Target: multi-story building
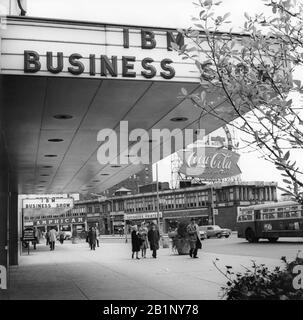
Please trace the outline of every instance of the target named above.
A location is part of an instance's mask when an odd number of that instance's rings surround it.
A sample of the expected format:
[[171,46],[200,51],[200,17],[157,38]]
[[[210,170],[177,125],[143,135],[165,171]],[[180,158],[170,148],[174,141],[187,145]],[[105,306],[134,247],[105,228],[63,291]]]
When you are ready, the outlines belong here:
[[163,232],[167,232],[170,228],[174,228],[181,219],[195,217],[200,225],[205,225],[215,223],[224,227],[235,229],[238,207],[245,206],[253,204],[277,201],[277,193],[276,191],[277,183],[273,182],[225,182],[179,189],[159,191],[159,198],[156,192],[152,192],[114,196],[104,199],[98,199],[76,202],[74,208],[71,210],[72,214],[77,213],[86,215],[87,226],[96,225],[103,234],[115,233],[121,231],[125,225],[128,226],[135,224],[140,224],[143,220],[147,223],[160,221],[160,228]]
[[132,175],[128,178],[114,186],[110,188],[104,192],[104,195],[108,197],[112,197],[118,189],[125,188],[129,190],[134,194],[139,192],[139,187],[144,185],[149,184],[153,181],[152,169],[152,165],[145,165],[143,170],[137,173]]

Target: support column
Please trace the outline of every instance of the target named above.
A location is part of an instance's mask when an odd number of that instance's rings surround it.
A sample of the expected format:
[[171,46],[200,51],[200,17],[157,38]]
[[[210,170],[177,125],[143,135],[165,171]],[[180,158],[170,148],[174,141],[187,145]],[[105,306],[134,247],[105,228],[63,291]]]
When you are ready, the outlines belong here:
[[[8,260],[9,262],[8,255],[8,175],[3,166],[0,166],[0,299],[6,299],[7,288],[8,284]],[[1,151],[0,154],[1,156]]]

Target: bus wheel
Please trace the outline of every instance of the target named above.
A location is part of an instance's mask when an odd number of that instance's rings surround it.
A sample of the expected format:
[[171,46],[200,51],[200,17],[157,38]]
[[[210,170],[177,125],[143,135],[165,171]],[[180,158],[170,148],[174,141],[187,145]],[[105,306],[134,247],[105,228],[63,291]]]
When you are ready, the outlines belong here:
[[272,243],[276,243],[277,242],[279,238],[277,237],[273,238],[268,238],[269,242]]
[[248,242],[253,243],[258,242],[258,238],[256,238],[253,230],[252,229],[248,229],[247,231],[246,229],[245,236],[248,241]]

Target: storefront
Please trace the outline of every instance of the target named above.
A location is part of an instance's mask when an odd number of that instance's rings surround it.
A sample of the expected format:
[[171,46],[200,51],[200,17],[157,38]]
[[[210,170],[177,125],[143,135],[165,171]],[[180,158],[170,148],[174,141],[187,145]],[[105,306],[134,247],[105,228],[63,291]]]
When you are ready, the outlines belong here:
[[109,216],[110,222],[109,224],[111,227],[110,233],[115,234],[124,234],[125,221],[124,220],[124,211],[119,211],[115,212],[111,212]]
[[38,230],[42,231],[40,232],[45,232],[50,230],[51,228],[55,228],[55,230],[60,231],[69,231],[73,233],[73,235],[76,235],[80,237],[85,233],[86,225],[86,218],[82,217],[68,217],[66,218],[53,218],[34,220],[34,226],[36,226]]
[[[127,227],[127,231],[130,232],[132,226],[136,225],[139,227],[143,221],[145,223],[147,227],[151,224],[153,223],[157,225],[158,223],[158,213],[156,212],[148,212],[144,213],[124,214],[124,219]],[[162,230],[163,226],[162,216],[162,212],[159,212],[159,219],[160,225],[159,229]]]
[[163,214],[163,230],[166,234],[170,229],[176,229],[180,221],[185,219],[189,221],[190,221],[191,218],[195,218],[198,225],[207,225],[208,223],[210,213],[210,209],[206,207],[204,208],[194,209],[182,210],[164,211]]

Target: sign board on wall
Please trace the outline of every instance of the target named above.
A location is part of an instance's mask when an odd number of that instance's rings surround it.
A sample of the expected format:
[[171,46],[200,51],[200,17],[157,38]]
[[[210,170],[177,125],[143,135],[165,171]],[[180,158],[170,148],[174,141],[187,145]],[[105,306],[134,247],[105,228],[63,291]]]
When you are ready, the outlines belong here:
[[35,220],[34,223],[35,226],[41,226],[53,225],[57,225],[76,224],[81,224],[86,222],[86,219],[82,217],[73,217],[69,218],[59,218],[43,219]]
[[[143,213],[129,214],[125,214],[124,216],[124,220],[133,220],[150,219],[157,219],[157,212],[152,212],[148,213]],[[162,212],[159,212],[159,217],[162,218]]]
[[[187,149],[179,152],[179,157],[184,160],[179,170],[179,172],[187,176],[196,177],[200,178],[204,180],[215,180],[228,178],[234,176],[241,174],[241,171],[237,164],[239,159],[240,155],[232,151],[227,149],[219,148],[209,146],[206,146],[193,149]],[[196,150],[202,148],[204,150]]]

